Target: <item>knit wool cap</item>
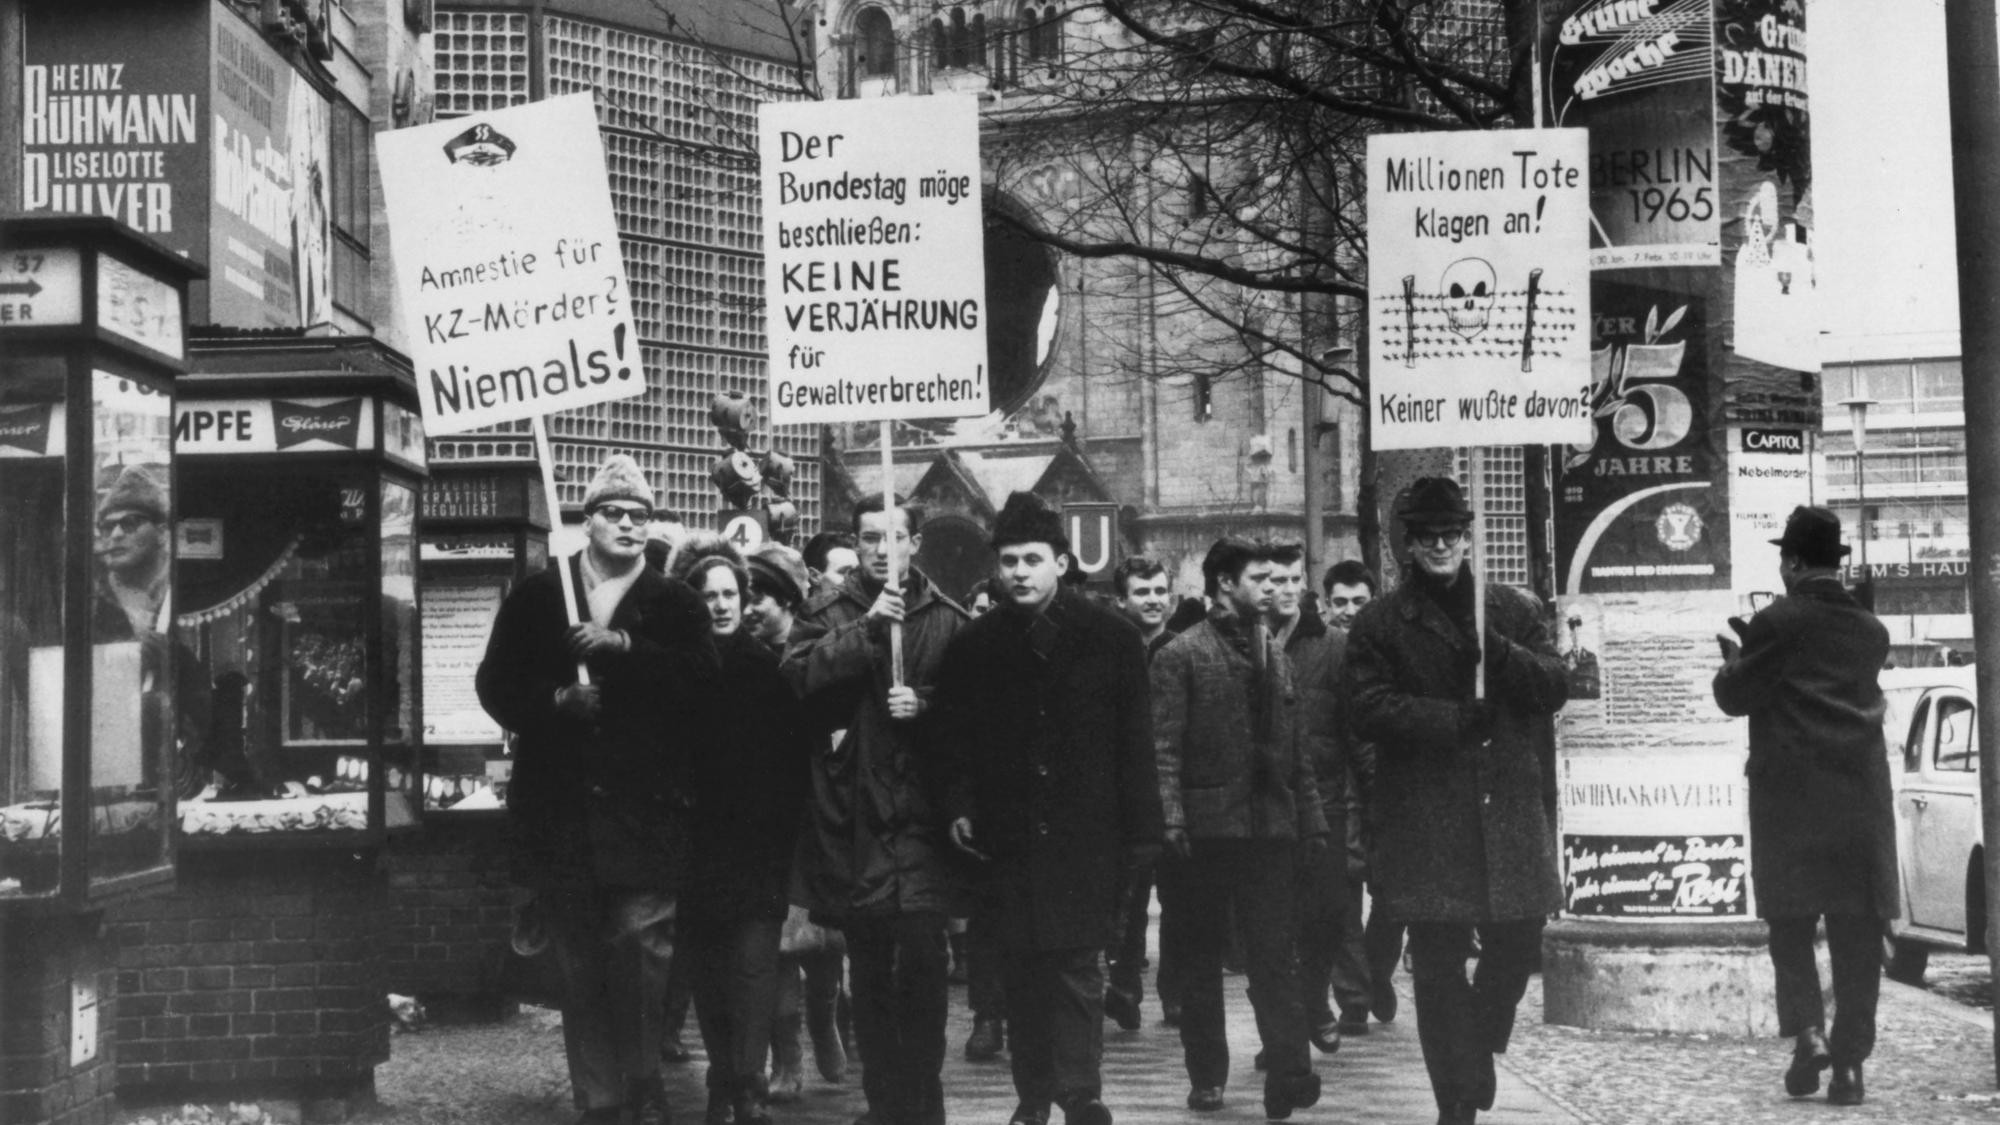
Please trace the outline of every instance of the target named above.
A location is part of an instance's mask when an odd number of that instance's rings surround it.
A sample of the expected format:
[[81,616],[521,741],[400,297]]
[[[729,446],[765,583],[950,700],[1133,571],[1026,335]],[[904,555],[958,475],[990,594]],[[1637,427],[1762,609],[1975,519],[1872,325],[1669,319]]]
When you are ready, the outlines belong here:
[[158,468],[134,464],[125,467],[116,479],[100,505],[97,514],[100,519],[115,513],[129,512],[141,514],[157,522],[166,521],[168,514],[167,490]]
[[1047,543],[1058,553],[1068,552],[1070,545],[1060,516],[1048,508],[1040,497],[1030,492],[1016,491],[1011,493],[995,520],[990,544],[996,549],[1008,545],[1024,543]]
[[587,489],[583,503],[586,511],[605,501],[623,500],[641,503],[650,508],[654,505],[654,494],[641,469],[631,456],[617,453],[606,460]]
[[785,600],[794,603],[804,600],[812,588],[810,578],[802,556],[790,547],[774,542],[766,542],[751,550],[745,560],[753,579],[762,576],[778,588],[789,592]]

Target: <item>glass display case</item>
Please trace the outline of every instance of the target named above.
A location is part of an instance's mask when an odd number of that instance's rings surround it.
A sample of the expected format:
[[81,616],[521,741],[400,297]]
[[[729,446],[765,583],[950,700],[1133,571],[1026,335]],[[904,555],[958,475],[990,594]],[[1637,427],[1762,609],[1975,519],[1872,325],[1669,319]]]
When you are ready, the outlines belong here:
[[206,723],[202,703],[180,690],[193,672],[173,616],[175,482],[172,431],[175,379],[183,364],[185,288],[201,270],[107,219],[0,219],[0,405],[0,909],[14,903],[81,903],[172,881],[171,815],[188,780],[181,749]]
[[518,579],[546,567],[549,514],[537,463],[531,460],[482,460],[435,464],[427,487],[419,569],[422,592],[422,681],[425,687],[425,812],[458,815],[503,812],[512,763],[509,735],[485,713],[476,696],[474,680],[498,606]]
[[[255,346],[223,347],[220,361],[202,341],[176,415],[182,486],[177,621],[210,715],[205,737],[192,751],[191,790],[181,801],[178,818],[183,846],[201,847],[233,840],[347,840],[413,825],[423,789],[417,543],[422,448],[421,427],[414,413],[393,399],[398,383],[354,386],[329,355],[318,357],[335,371],[283,370],[297,354],[259,355]],[[262,394],[241,396],[242,381],[209,370],[216,364],[272,368]]]

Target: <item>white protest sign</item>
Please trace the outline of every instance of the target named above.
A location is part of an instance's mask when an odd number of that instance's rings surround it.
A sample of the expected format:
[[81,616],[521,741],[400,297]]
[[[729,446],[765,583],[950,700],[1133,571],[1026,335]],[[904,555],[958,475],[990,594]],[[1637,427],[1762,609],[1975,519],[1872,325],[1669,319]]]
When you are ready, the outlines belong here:
[[592,96],[579,94],[378,134],[377,151],[391,233],[399,297],[412,330],[411,347],[426,429],[433,436],[639,395],[645,384]]
[[763,104],[758,108],[772,421],[778,424],[978,416],[990,410],[977,102],[972,96],[936,95],[926,97]]
[[1588,132],[1582,129],[1376,134],[1368,138],[1368,190],[1371,441],[1379,449],[1591,442],[1594,431],[1590,409],[1589,226]]

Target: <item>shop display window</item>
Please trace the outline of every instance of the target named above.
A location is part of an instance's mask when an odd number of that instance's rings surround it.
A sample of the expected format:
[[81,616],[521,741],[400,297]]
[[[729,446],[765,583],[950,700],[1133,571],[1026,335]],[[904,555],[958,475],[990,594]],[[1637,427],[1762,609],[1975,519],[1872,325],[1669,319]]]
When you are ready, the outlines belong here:
[[[28,360],[9,364],[0,383],[0,898],[49,895],[58,892],[66,834],[61,809],[65,764],[66,689],[82,664],[88,667],[88,873],[93,882],[146,871],[165,863],[167,813],[177,786],[175,745],[195,731],[203,718],[197,706],[177,708],[175,683],[189,671],[171,616],[172,540],[171,403],[164,386],[101,370],[89,374],[90,435],[90,554],[87,567],[68,566],[67,456],[70,428],[61,362]],[[76,580],[89,582],[87,654],[65,650],[64,605]]]
[[207,695],[210,722],[193,759],[199,790],[181,803],[179,823],[185,838],[343,833],[409,825],[421,781],[417,764],[416,611],[413,551],[417,497],[414,489],[365,468],[260,465],[255,469],[222,459],[183,463],[185,534],[199,533],[204,545],[182,557],[179,620]]

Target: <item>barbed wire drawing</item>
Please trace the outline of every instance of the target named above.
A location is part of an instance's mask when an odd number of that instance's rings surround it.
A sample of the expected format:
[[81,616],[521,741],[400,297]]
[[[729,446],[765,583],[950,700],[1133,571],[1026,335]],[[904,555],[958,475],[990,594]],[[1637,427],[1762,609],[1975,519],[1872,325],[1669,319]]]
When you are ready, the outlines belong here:
[[1581,312],[1570,290],[1543,286],[1543,269],[1530,269],[1523,288],[1502,290],[1494,287],[1492,266],[1480,259],[1460,259],[1445,270],[1435,290],[1418,291],[1415,274],[1403,276],[1399,293],[1375,295],[1375,323],[1381,335],[1383,355],[1401,358],[1405,367],[1416,368],[1418,361],[1476,358],[1519,359],[1522,373],[1532,373],[1536,357],[1561,358],[1578,328]]

